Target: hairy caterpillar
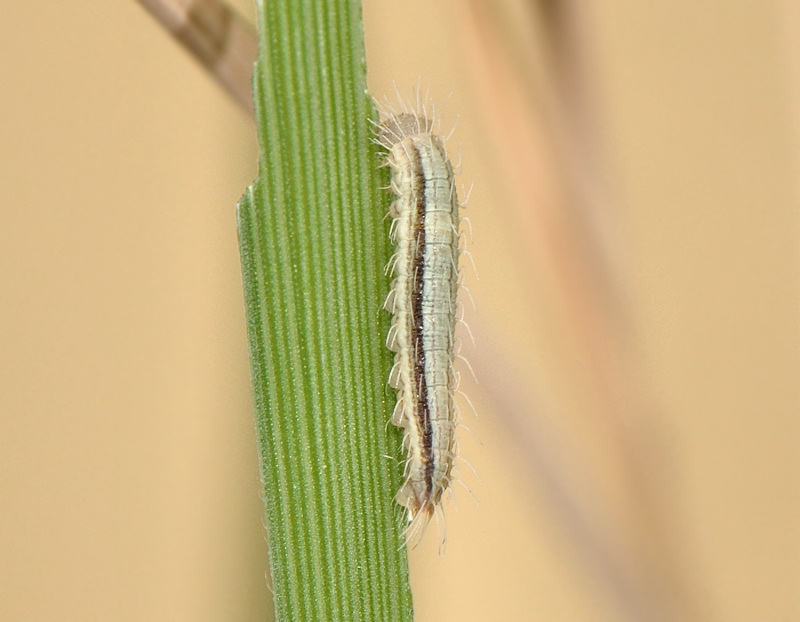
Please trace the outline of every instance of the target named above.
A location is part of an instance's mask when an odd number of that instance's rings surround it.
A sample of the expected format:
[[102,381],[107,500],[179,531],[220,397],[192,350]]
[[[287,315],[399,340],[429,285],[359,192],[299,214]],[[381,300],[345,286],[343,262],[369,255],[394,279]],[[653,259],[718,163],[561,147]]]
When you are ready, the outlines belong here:
[[391,189],[396,198],[388,211],[393,220],[390,232],[395,251],[389,266],[395,278],[384,306],[393,316],[386,346],[397,354],[388,383],[397,390],[398,400],[390,422],[404,429],[404,446],[407,452],[405,481],[394,499],[406,508],[410,519],[409,535],[428,522],[440,506],[443,495],[450,485],[456,450],[456,415],[454,397],[457,379],[454,369],[454,339],[459,281],[459,201],[456,193],[453,170],[441,138],[431,132],[434,123],[422,115],[411,111],[385,116],[378,129],[377,141],[388,150],[386,161],[392,172]]

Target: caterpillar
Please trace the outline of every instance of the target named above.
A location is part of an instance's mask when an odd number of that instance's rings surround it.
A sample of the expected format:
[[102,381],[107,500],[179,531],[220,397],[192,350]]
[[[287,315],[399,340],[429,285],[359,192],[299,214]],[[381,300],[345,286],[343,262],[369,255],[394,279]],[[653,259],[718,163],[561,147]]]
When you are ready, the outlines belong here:
[[432,133],[433,121],[413,111],[384,116],[377,131],[377,142],[387,150],[386,162],[391,170],[391,190],[395,197],[388,214],[393,218],[389,233],[395,249],[388,268],[394,277],[384,306],[393,316],[386,344],[396,354],[388,382],[397,392],[397,403],[390,422],[404,430],[404,445],[407,455],[403,484],[395,496],[396,502],[406,508],[409,521],[407,539],[428,522],[441,505],[443,495],[450,485],[456,450],[456,414],[454,398],[457,376],[454,370],[454,347],[459,276],[459,202],[455,186],[453,168],[447,156],[443,139]]

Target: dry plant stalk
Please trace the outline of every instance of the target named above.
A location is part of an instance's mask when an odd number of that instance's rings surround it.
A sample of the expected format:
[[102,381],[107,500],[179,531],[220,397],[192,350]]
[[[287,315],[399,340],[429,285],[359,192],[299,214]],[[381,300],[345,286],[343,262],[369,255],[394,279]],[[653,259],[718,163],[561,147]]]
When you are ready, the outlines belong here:
[[[590,414],[593,446],[610,468],[603,473],[617,493],[613,528],[604,527],[601,517],[609,508],[590,507],[565,472],[576,472],[580,449],[570,441],[557,448],[539,438],[548,426],[544,417],[535,418],[536,396],[530,396],[530,378],[508,383],[507,370],[498,370],[495,362],[506,359],[505,351],[486,349],[487,338],[481,335],[482,349],[474,357],[483,386],[498,414],[504,416],[522,455],[526,457],[531,484],[544,482],[554,508],[595,572],[615,596],[627,618],[670,621],[698,619],[685,570],[677,558],[674,529],[653,476],[661,467],[652,451],[653,431],[646,426],[653,402],[638,374],[619,288],[622,272],[615,256],[609,224],[610,193],[604,188],[602,150],[595,134],[586,47],[591,38],[584,24],[586,6],[567,0],[524,1],[498,4],[485,0],[471,0],[453,7],[452,15],[459,15],[465,55],[486,115],[487,135],[497,138],[494,153],[505,155],[497,168],[503,170],[518,255],[545,284],[544,294],[557,308],[567,330],[560,337],[580,359],[592,362],[582,373],[597,399]],[[578,486],[592,491],[600,481],[595,473],[582,472]],[[515,394],[509,396],[508,387],[517,387]]]
[[227,4],[218,0],[138,0],[142,5],[199,61],[250,116],[254,118],[254,112],[251,82],[252,72],[258,49],[257,36],[247,21]]

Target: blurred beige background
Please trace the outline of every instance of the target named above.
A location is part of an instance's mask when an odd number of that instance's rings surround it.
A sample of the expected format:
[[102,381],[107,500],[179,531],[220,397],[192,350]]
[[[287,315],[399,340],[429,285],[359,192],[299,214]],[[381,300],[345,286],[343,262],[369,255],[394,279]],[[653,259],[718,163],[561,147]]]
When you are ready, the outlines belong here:
[[[604,418],[598,405],[603,399],[597,359],[568,337],[574,329],[557,298],[559,268],[542,263],[535,222],[513,211],[515,151],[504,148],[473,51],[463,2],[368,0],[365,11],[371,91],[379,97],[421,82],[444,107],[444,126],[459,120],[449,147],[463,154],[463,185],[474,185],[467,210],[475,236],[469,247],[481,278],[466,277],[475,302],[476,349],[465,345],[465,355],[478,362],[479,387],[464,381],[479,415],[466,414],[461,448],[481,479],[462,466],[463,479],[478,501],[459,488],[447,510],[448,552],[440,558],[430,537],[411,553],[417,620],[636,620],[603,560],[616,560],[634,576],[642,568],[681,587],[662,590],[685,597],[696,620],[800,620],[800,573],[798,411],[800,396],[798,241],[798,15],[784,2],[652,3],[597,1],[582,15],[583,47],[605,201],[591,218],[617,283],[620,333],[625,336],[624,382],[610,378],[640,402],[620,404],[619,419]],[[9,3],[0,22],[0,540],[0,620],[269,620],[269,599],[233,204],[257,171],[254,125],[135,2]],[[641,518],[625,462],[615,450],[619,437],[629,439],[657,518]],[[545,457],[526,455],[499,405],[508,396]],[[578,499],[581,520],[597,531],[575,528],[560,499]],[[546,162],[531,175],[545,199],[553,186]],[[601,337],[598,352],[616,351]],[[234,3],[252,18],[249,2]]]

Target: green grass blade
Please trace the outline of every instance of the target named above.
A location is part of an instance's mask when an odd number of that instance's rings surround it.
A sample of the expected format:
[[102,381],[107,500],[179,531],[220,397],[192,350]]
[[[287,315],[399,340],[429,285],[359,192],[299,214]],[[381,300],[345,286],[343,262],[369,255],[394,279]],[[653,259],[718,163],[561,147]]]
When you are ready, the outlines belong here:
[[392,497],[402,481],[402,465],[384,456],[400,456],[400,432],[387,424],[395,398],[386,383],[393,356],[383,345],[390,318],[380,307],[390,283],[382,270],[392,252],[388,244],[387,197],[379,188],[387,183],[367,120],[376,114],[367,94],[360,4],[352,0],[273,0],[259,3],[260,51],[253,82],[261,150],[259,177],[237,206],[260,457],[277,621],[401,621],[413,619],[401,512]]

